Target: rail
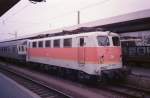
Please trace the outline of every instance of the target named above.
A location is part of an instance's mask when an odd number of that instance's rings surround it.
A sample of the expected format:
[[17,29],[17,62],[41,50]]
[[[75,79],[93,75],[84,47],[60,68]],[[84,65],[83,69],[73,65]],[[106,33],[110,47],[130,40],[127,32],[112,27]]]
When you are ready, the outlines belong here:
[[143,89],[128,85],[124,84],[113,84],[111,85],[103,86],[102,88],[108,91],[120,94],[126,96],[128,98],[150,98],[150,91],[145,90]]
[[43,83],[35,79],[29,77],[23,74],[18,72],[14,72],[13,70],[4,68],[1,66],[0,68],[0,72],[1,72],[7,76],[11,78],[18,83],[22,85],[33,92],[40,96],[42,98],[72,98],[72,97],[62,92],[50,87]]

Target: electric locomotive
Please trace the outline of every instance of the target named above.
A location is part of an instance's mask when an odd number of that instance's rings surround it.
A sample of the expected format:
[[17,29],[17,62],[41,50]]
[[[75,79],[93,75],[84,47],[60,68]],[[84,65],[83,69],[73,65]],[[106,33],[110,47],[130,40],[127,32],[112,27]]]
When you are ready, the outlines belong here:
[[77,34],[68,35],[60,36],[56,36],[48,37],[44,38],[32,39],[28,41],[27,52],[27,62],[39,63],[42,66],[47,69],[54,69],[58,71],[63,74],[65,73],[69,73],[73,78],[75,74],[78,78],[83,79],[90,79],[94,77],[102,79],[107,78],[112,79],[117,77],[122,77],[124,72],[123,73],[122,56],[121,47],[120,42],[119,35],[115,33],[99,31],[95,31],[97,32],[89,32]]

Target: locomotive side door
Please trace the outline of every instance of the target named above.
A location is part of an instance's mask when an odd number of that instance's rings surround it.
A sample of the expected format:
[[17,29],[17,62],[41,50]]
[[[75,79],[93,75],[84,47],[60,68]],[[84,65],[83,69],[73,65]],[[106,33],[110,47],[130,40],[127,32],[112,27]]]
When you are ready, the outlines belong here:
[[85,37],[79,37],[78,40],[78,63],[82,65],[86,64],[85,63]]

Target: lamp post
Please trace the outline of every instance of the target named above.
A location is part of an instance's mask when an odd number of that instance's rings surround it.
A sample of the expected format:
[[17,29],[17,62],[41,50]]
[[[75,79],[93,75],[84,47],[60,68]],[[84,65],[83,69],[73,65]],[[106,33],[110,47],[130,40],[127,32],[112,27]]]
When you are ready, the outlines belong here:
[[77,24],[80,24],[80,11],[77,11]]

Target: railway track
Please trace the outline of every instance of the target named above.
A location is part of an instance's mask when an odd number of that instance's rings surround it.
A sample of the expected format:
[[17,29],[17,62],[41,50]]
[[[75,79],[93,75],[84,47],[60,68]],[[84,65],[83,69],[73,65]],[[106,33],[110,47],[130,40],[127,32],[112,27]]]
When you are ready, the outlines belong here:
[[146,78],[150,78],[150,76],[148,75],[144,75],[133,73],[131,73],[131,75],[137,77],[138,78],[142,78],[142,77]]
[[[101,86],[96,89],[97,87],[95,88],[98,93],[99,91],[98,90],[99,89],[103,90],[107,92],[113,93],[113,96],[114,97],[107,97],[110,98],[150,98],[150,90],[146,90],[141,88],[137,88],[137,87],[124,84],[113,84],[111,85],[107,85]],[[56,98],[71,98],[69,97],[53,97]],[[114,95],[115,93],[116,95],[115,97]],[[11,70],[11,68],[8,69]],[[44,96],[43,98],[45,98]],[[6,71],[6,68],[5,69]]]
[[124,84],[114,84],[116,85],[112,84],[114,85],[107,85],[100,88],[107,90],[105,91],[108,91],[113,92],[118,94],[126,96],[128,98],[150,98],[150,91],[148,90],[143,89],[141,88],[137,88],[137,87]]
[[9,68],[9,70],[5,68],[1,67],[0,68],[0,72],[1,72],[15,81],[25,87],[38,95],[42,98],[72,98],[71,96],[64,94],[64,93],[57,90],[48,86],[41,82],[37,80],[30,78],[23,74],[21,74],[18,72],[11,71]]

